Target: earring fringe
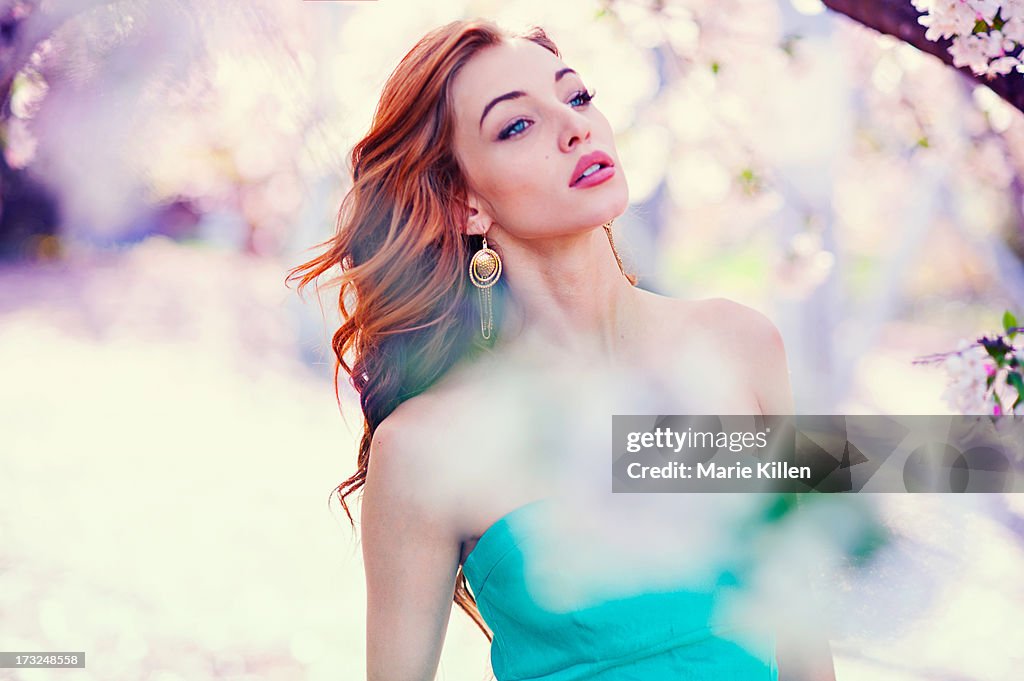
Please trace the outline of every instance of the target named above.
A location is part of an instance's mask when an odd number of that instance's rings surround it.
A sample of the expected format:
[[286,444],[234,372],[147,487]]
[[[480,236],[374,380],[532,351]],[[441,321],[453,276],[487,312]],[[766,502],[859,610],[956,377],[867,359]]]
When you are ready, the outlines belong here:
[[469,275],[471,283],[477,287],[480,301],[481,325],[481,335],[486,340],[490,340],[492,335],[494,323],[493,316],[491,287],[500,279],[502,265],[500,257],[497,252],[488,247],[486,236],[482,236],[482,247],[472,257],[469,266]]

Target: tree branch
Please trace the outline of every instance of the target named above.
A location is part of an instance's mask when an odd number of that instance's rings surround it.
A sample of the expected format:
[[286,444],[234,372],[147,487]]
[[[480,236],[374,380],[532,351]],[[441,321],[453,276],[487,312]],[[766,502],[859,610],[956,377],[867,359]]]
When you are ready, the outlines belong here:
[[952,57],[947,50],[952,40],[931,41],[925,38],[925,27],[918,24],[919,13],[909,0],[822,0],[826,7],[878,32],[893,36],[941,60],[949,66],[959,71],[975,82],[986,86],[1020,111],[1024,111],[1024,76],[1015,72],[1002,76],[977,76],[967,67],[954,68]]

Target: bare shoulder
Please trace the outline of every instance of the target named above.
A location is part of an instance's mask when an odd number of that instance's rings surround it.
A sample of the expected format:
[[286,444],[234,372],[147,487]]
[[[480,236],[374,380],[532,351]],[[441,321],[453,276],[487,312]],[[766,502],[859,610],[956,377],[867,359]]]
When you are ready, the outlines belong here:
[[452,524],[443,501],[443,494],[429,481],[444,476],[438,469],[444,467],[439,453],[444,451],[430,398],[417,396],[402,403],[377,426],[372,438],[363,498],[364,522],[367,514],[389,524],[424,523],[434,525],[437,532],[442,533]]
[[425,393],[401,402],[375,429],[371,444],[370,471],[376,466],[378,473],[393,478],[396,484],[422,482],[424,473],[438,465],[438,448],[444,449],[440,440],[442,431],[437,420],[438,408],[437,401],[431,394]]
[[[403,401],[377,426],[372,439],[368,467],[366,497],[375,491],[387,503],[407,508],[409,513],[429,515],[455,528],[462,526],[463,500],[471,490],[467,488],[479,482],[474,476],[475,468],[467,463],[462,455],[466,450],[465,441],[473,436],[475,424],[479,418],[481,398],[478,389],[473,389],[481,382],[472,367],[453,367],[436,383],[424,392]],[[477,454],[483,466],[483,454]]]
[[786,352],[782,335],[775,323],[765,314],[751,307],[724,297],[691,300],[668,297],[644,291],[652,317],[667,320],[665,328],[677,337],[692,337],[699,332],[702,341],[712,345],[716,352],[726,354],[731,365],[738,366],[747,379],[763,414],[792,414],[793,408]]
[[758,349],[779,349],[782,344],[782,337],[776,325],[763,313],[753,308],[729,299],[720,297],[702,300],[702,315],[725,340],[738,344],[740,348],[759,354]]
[[734,344],[761,345],[777,341],[781,343],[781,335],[773,322],[764,314],[753,308],[723,297],[700,299],[684,299],[667,296],[640,289],[641,298],[648,307],[651,318],[664,320],[673,330],[678,330],[681,323],[688,330],[699,329],[713,333],[718,341],[727,341],[732,348]]
[[732,352],[750,376],[762,414],[786,415],[795,413],[787,359],[783,337],[777,326],[763,313],[753,308],[725,298],[714,298],[706,301],[708,314],[722,340],[723,346]]

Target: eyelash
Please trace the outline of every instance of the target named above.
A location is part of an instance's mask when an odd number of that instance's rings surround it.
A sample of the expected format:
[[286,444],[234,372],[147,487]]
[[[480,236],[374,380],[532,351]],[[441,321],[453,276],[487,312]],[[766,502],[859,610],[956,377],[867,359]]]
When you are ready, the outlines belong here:
[[[517,120],[512,124],[504,129],[499,134],[499,140],[505,140],[521,134],[525,127],[517,132],[512,131],[521,123],[527,122],[523,118]],[[578,99],[582,99],[580,106],[585,106],[589,104],[597,94],[596,90],[589,91],[587,90],[582,90],[575,93],[569,101],[571,102]]]

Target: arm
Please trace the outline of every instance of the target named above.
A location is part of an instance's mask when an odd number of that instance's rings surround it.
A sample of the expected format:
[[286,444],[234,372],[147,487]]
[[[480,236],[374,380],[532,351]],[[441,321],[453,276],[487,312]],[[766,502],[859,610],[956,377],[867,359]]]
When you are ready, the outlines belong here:
[[372,440],[369,466],[361,504],[362,545],[367,587],[367,681],[434,681],[451,611],[459,558],[460,541],[437,502],[438,492],[428,481],[440,478],[429,456],[422,456],[424,447],[408,425],[398,426],[392,414],[379,425]]
[[[738,351],[750,362],[748,369],[762,414],[771,415],[793,415],[795,410],[783,337],[775,325],[763,314],[740,304],[722,299],[716,302],[729,309],[721,309],[721,319],[730,319],[729,326],[733,339],[740,344]],[[781,632],[776,644],[776,656],[779,669],[779,681],[835,681],[833,658],[829,642],[821,628],[801,627],[802,630],[821,632],[818,637],[795,640]]]

